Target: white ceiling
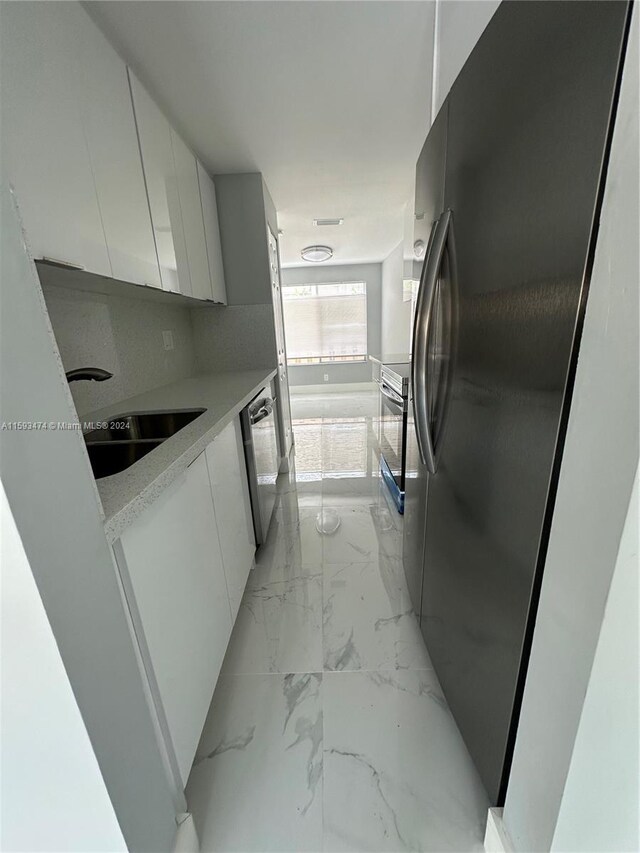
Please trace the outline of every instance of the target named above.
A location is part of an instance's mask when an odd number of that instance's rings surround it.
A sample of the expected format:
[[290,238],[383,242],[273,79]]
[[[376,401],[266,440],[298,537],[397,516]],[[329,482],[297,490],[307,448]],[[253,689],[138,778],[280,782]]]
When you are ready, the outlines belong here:
[[[300,250],[311,243],[326,243],[334,248],[333,264],[383,260],[403,237],[403,205],[412,197],[414,166],[429,126],[431,96],[434,2],[323,0],[200,2],[99,1],[85,5],[212,173],[261,170],[278,210],[283,264],[301,265]],[[345,217],[344,226],[313,227],[313,218]]]

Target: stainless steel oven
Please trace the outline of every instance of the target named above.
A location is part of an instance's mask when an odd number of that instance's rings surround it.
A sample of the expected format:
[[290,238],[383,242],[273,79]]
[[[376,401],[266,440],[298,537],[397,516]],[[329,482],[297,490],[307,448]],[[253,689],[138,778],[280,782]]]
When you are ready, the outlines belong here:
[[408,397],[409,385],[409,365],[394,364],[393,368],[383,364],[381,368],[378,384],[380,391],[380,411],[378,423],[378,439],[381,456],[380,463],[382,476],[400,513],[404,512],[404,502],[406,467]]

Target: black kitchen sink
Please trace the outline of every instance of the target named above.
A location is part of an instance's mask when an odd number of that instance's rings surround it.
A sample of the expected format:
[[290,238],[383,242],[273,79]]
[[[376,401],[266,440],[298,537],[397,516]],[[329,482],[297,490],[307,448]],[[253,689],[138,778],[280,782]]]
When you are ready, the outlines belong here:
[[107,427],[90,431],[84,435],[85,442],[107,442],[127,440],[154,439],[165,439],[173,435],[204,413],[207,409],[199,409],[151,412],[136,412],[119,415],[109,420]]
[[140,412],[126,413],[110,419],[105,427],[85,433],[84,438],[94,476],[98,479],[116,474],[128,468],[205,412],[205,408],[158,412]]
[[87,449],[91,465],[95,478],[98,479],[116,474],[128,468],[164,442],[163,439],[147,439],[135,441],[115,441],[91,443],[87,442]]

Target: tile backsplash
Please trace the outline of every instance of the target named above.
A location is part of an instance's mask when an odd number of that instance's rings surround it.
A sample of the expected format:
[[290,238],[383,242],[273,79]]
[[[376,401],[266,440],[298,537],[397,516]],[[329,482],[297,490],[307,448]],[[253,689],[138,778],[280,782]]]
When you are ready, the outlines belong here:
[[[105,382],[83,381],[71,383],[71,389],[79,417],[137,394],[191,375],[196,371],[194,342],[189,307],[175,306],[116,295],[93,293],[43,284],[44,295],[65,370],[91,366],[102,368],[113,373],[113,377]],[[173,349],[165,349],[163,334],[166,330],[172,333]]]
[[191,310],[194,338],[196,364],[197,370],[201,372],[211,370],[227,371],[235,369],[242,370],[266,367],[276,367],[277,361],[273,309],[271,304],[257,304],[225,307],[217,306],[198,307]]

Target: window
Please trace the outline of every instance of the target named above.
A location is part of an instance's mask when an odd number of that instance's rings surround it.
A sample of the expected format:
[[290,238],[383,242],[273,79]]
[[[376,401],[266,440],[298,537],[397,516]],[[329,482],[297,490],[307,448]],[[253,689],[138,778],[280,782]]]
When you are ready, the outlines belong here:
[[377,465],[377,461],[368,439],[369,426],[365,417],[341,419],[332,426],[328,433],[322,423],[322,418],[302,418],[293,420],[296,442],[296,477],[299,482],[316,482],[328,477],[333,480],[342,479],[370,478]]
[[367,359],[367,307],[365,282],[345,282],[339,283],[286,286],[282,288],[286,342],[287,346],[288,363],[296,365],[332,362],[363,361]]

